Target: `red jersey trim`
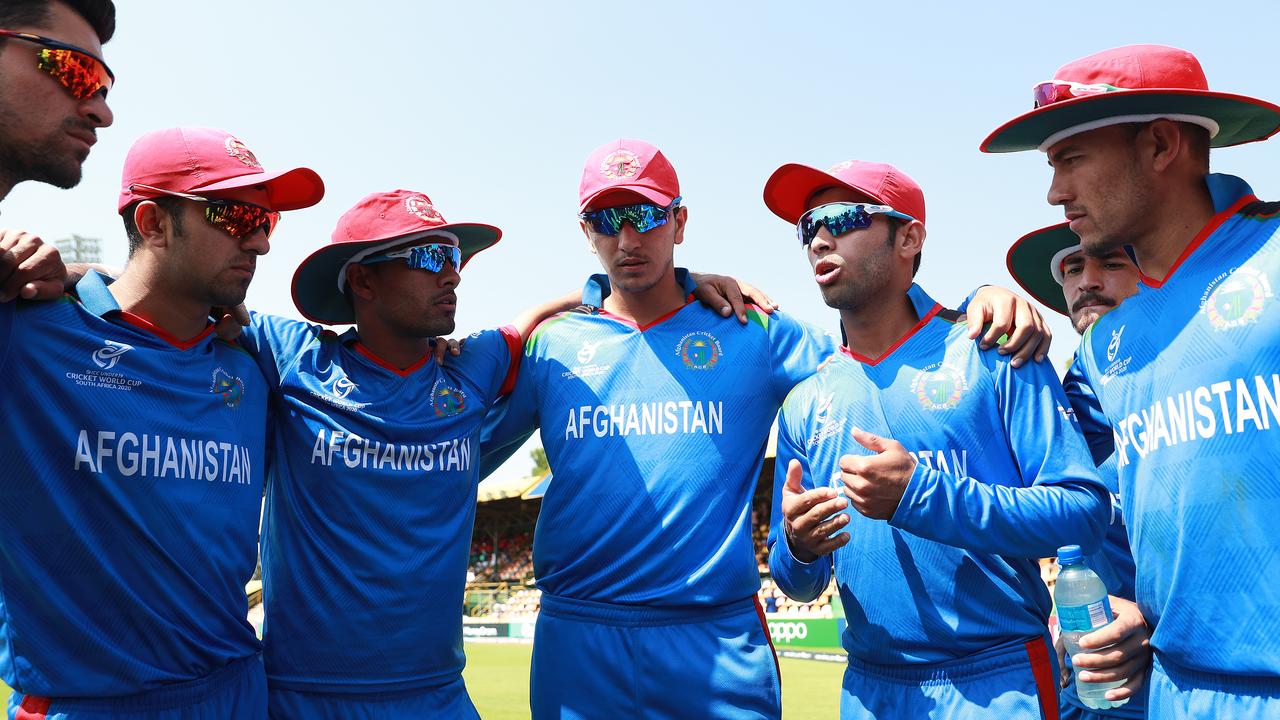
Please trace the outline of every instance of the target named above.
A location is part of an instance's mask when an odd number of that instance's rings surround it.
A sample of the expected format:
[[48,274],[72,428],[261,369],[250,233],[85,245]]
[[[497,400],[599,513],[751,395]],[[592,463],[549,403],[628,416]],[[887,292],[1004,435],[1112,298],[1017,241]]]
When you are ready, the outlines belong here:
[[599,315],[616,321],[629,326],[641,332],[643,332],[669,319],[693,302],[694,296],[691,294],[685,298],[685,304],[671,311],[643,326],[638,325],[632,320],[618,316],[607,311],[602,307],[597,310]]
[[1050,657],[1045,638],[1038,638],[1025,643],[1028,659],[1037,688],[1037,693],[1042,715],[1045,720],[1059,720],[1059,703],[1053,663]]
[[1210,236],[1223,224],[1247,204],[1258,201],[1255,195],[1250,194],[1239,199],[1225,210],[1214,216],[1183,251],[1174,262],[1165,276],[1164,280],[1158,280],[1148,277],[1139,269],[1141,283],[1156,289],[1160,288],[1171,279],[1174,273],[1203,243]]
[[353,343],[353,348],[362,355],[380,367],[400,377],[407,377],[423,367],[428,362],[434,360],[434,352],[429,352],[420,359],[405,369],[401,370],[378,356],[358,340]]
[[841,346],[840,350],[846,355],[862,363],[873,366],[879,363],[891,355],[938,314],[943,308],[942,304],[936,303],[933,307],[910,329],[882,354],[874,359],[868,358],[851,350],[846,346]]
[[507,395],[513,391],[517,378],[523,354],[523,342],[519,333],[514,326],[502,326],[499,330],[506,342],[510,357],[510,361],[508,371],[498,392],[498,398]]
[[195,337],[182,341],[145,318],[135,314],[120,310],[120,317],[127,323],[154,335],[164,342],[184,351],[196,346],[214,332],[214,324],[207,324],[204,330]]

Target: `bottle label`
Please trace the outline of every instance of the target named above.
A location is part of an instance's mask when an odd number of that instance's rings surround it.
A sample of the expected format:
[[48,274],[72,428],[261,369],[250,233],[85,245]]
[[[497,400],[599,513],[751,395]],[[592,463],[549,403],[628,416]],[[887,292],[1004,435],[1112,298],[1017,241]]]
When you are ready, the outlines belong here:
[[1106,625],[1110,622],[1112,615],[1108,597],[1105,596],[1098,601],[1080,606],[1058,606],[1057,610],[1060,626],[1063,632],[1088,632]]

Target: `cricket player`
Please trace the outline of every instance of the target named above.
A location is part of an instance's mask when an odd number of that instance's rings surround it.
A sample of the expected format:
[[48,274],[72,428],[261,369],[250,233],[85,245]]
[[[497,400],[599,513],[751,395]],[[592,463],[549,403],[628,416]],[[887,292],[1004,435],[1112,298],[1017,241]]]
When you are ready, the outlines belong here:
[[266,689],[259,644],[248,621],[245,588],[257,560],[258,511],[264,480],[268,388],[254,362],[241,348],[214,337],[210,307],[241,303],[282,211],[309,207],[323,197],[323,183],[311,169],[266,172],[248,146],[227,132],[198,128],[176,128],[149,133],[136,142],[126,158],[118,204],[130,243],[130,264],[115,282],[89,272],[63,300],[44,302],[17,301],[0,305],[0,362],[10,386],[0,396],[0,414],[11,420],[0,443],[0,466],[7,469],[0,491],[0,672],[11,687],[10,717],[91,720],[126,717],[182,720],[266,717]]
[[840,311],[846,345],[786,398],[780,416],[770,568],[778,586],[798,601],[812,600],[836,577],[849,626],[841,640],[849,656],[841,697],[841,718],[1057,717],[1055,658],[1045,625],[1052,606],[1036,560],[1067,544],[1099,545],[1111,507],[1051,365],[1038,362],[1014,369],[1003,356],[967,341],[959,314],[943,308],[913,282],[925,237],[925,201],[920,187],[900,169],[881,163],[846,161],[825,172],[793,163],[777,169],[764,188],[766,206],[795,226],[825,302]]
[[[101,45],[110,40],[115,30],[115,6],[110,0],[8,0],[0,5],[0,202],[16,184],[33,179],[67,189],[76,185],[81,177],[81,167],[96,140],[96,129],[111,125],[113,117],[105,99],[115,77],[102,59]],[[55,247],[43,243],[37,234],[0,230],[0,303],[20,296],[25,299],[53,299],[61,296],[63,289],[62,265]]]
[[606,272],[587,281],[580,308],[543,322],[526,344],[520,377],[485,447],[486,455],[519,444],[537,426],[555,476],[543,500],[534,541],[535,573],[543,593],[534,646],[530,704],[535,718],[775,718],[780,715],[779,674],[756,595],[759,585],[750,530],[750,503],[772,419],[785,395],[835,349],[832,339],[782,313],[749,312],[750,323],[741,326],[689,301],[683,272],[674,269],[674,247],[683,241],[687,216],[674,167],[653,144],[623,139],[598,147],[587,159],[579,189],[581,229]]
[[[462,267],[501,239],[500,229],[485,223],[448,223],[427,194],[395,189],[366,196],[339,219],[330,243],[305,258],[293,276],[293,296],[300,314],[317,324],[255,313],[240,341],[258,362],[272,390],[272,451],[262,547],[266,616],[264,643],[272,719],[477,718],[464,684],[461,615],[479,477],[479,429],[489,407],[514,385],[524,337],[539,320],[576,304],[576,296],[554,300],[523,313],[512,325],[475,333],[466,339],[463,353],[440,366],[433,359],[432,339],[453,333]],[[726,302],[716,289],[731,283],[728,278],[707,277],[702,295],[718,308]],[[352,324],[356,326],[338,334],[324,326]]]
[[[1109,692],[1110,700],[1128,700],[1122,705],[1107,709],[1092,709],[1079,700],[1074,681],[1075,661],[1065,657],[1060,714],[1064,720],[1093,720],[1099,718],[1145,718],[1146,696],[1142,690],[1150,662],[1149,632],[1134,599],[1134,562],[1123,521],[1115,456],[1113,452],[1097,462],[1099,476],[1112,496],[1113,516],[1104,542],[1093,562],[1106,562],[1115,579],[1108,587],[1115,622],[1102,631],[1080,638],[1088,649],[1108,648],[1104,652],[1078,654],[1082,679],[1103,682],[1124,679],[1126,684]],[[1095,258],[1084,252],[1078,237],[1063,223],[1027,234],[1014,243],[1007,256],[1008,271],[1025,291],[1049,308],[1069,318],[1076,331],[1082,335],[1094,321],[1135,293],[1140,273],[1125,249],[1116,247]],[[1060,660],[1064,659],[1064,647],[1059,643]],[[1109,448],[1110,435],[1104,437]]]
[[1280,338],[1280,321],[1272,291],[1280,271],[1279,207],[1258,200],[1244,179],[1209,172],[1209,149],[1263,140],[1280,130],[1280,107],[1254,98],[1210,90],[1199,61],[1188,51],[1151,44],[1115,48],[1070,62],[1034,88],[1035,109],[998,127],[981,145],[988,152],[1043,150],[1054,172],[1047,200],[1061,207],[1085,252],[1096,256],[1116,247],[1129,246],[1142,273],[1136,294],[1097,320],[1085,333],[1075,366],[1079,382],[1097,401],[1093,413],[1080,413],[1084,424],[1111,431],[1128,534],[1136,565],[1136,595],[1143,614],[1153,627],[1149,711],[1152,718],[1280,717],[1280,644],[1270,619],[1280,612],[1280,590],[1271,579],[1271,558],[1280,555],[1280,542],[1270,525],[1280,508],[1280,480],[1273,471],[1280,459],[1280,380],[1274,348]]

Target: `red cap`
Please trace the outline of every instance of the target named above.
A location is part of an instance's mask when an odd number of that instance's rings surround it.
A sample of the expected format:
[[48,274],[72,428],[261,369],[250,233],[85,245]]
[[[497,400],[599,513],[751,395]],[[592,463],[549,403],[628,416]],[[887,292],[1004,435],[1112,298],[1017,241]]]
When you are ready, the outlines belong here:
[[[629,139],[619,139],[600,146],[589,155],[584,168],[579,190],[580,211],[584,211],[593,204],[598,205],[610,195],[639,195],[646,201],[667,207],[680,194],[679,183],[675,169],[658,148],[644,141]],[[630,198],[623,202],[635,202]]]
[[847,160],[825,172],[800,164],[787,164],[777,169],[768,180],[764,189],[764,202],[773,213],[793,225],[806,210],[809,199],[820,190],[832,187],[844,187],[866,196],[872,202],[888,206],[921,222],[925,223],[925,201],[921,187],[906,174],[889,164],[854,160]]
[[125,159],[118,212],[137,201],[159,197],[165,194],[136,186],[145,185],[177,192],[197,194],[213,193],[249,186],[266,185],[271,210],[282,211],[300,209],[314,205],[322,199],[325,187],[319,175],[306,167],[270,173],[265,172],[254,154],[237,138],[225,131],[211,128],[180,127],[146,133],[134,143]]
[[452,238],[461,249],[463,266],[477,253],[498,243],[502,232],[494,226],[476,223],[448,223],[425,194],[407,190],[395,190],[367,195],[340,218],[329,243],[303,260],[293,276],[292,289],[295,304],[304,317],[324,324],[342,324],[355,322],[354,310],[343,292],[346,266],[402,242],[435,236]]

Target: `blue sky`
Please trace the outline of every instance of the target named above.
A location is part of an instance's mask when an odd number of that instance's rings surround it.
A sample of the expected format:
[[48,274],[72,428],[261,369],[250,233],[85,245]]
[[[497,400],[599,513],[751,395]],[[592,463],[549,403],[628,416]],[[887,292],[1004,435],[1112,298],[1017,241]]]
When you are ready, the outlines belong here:
[[[504,241],[469,264],[460,289],[459,332],[504,323],[527,304],[566,292],[599,268],[576,226],[576,187],[588,151],[615,137],[641,137],[661,147],[679,171],[691,221],[676,261],[686,266],[738,275],[764,287],[791,313],[834,330],[837,316],[822,303],[791,228],[768,212],[760,198],[764,180],[781,163],[800,162],[825,168],[847,158],[892,162],[923,185],[928,205],[928,236],[919,282],[940,301],[953,306],[980,282],[1013,286],[1003,264],[1008,245],[1025,231],[1061,220],[1061,211],[1045,203],[1049,171],[1042,154],[982,155],[976,147],[990,130],[1031,106],[1030,87],[1069,60],[1116,45],[1144,42],[1177,45],[1198,54],[1213,88],[1280,102],[1280,82],[1272,55],[1280,10],[1274,2],[1238,2],[1210,15],[1193,2],[952,3],[767,2],[371,2],[363,4],[289,1],[193,3],[122,0],[117,37],[104,50],[119,82],[110,97],[117,123],[102,132],[78,187],[68,192],[26,182],[4,200],[2,222],[55,238],[75,233],[103,238],[107,262],[123,263],[126,244],[115,207],[123,158],[133,140],[146,131],[176,125],[220,126],[240,136],[268,168],[305,164],[321,173],[329,191],[320,206],[285,215],[248,297],[255,309],[292,316],[288,283],[299,260],[328,239],[336,218],[367,192],[403,187],[426,192],[449,221],[482,221],[504,228]],[[1280,139],[1214,152],[1214,170],[1244,175],[1263,199],[1280,198]],[[1076,343],[1064,320],[1056,323],[1055,359],[1060,366]]]

